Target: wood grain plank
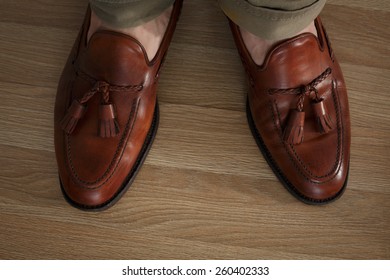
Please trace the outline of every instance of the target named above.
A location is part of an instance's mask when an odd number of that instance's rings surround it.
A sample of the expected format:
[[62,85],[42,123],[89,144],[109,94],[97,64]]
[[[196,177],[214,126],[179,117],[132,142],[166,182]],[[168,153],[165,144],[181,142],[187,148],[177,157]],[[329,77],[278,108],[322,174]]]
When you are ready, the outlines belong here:
[[343,62],[347,62],[356,65],[362,65],[376,67],[384,69],[390,69],[390,44],[389,11],[366,9],[362,8],[326,5],[321,15],[328,32],[337,57]]
[[390,172],[390,126],[388,89],[390,85],[390,35],[388,27],[390,12],[388,1],[329,1],[322,15],[343,70],[348,88],[352,123],[352,141],[349,185],[343,197],[335,203],[321,207],[308,206],[297,201],[281,185],[264,160],[248,128],[245,113],[246,93],[245,76],[225,18],[215,1],[187,0],[162,73],[158,94],[161,110],[161,120],[156,140],[144,165],[130,190],[113,208],[101,213],[87,213],[74,209],[65,202],[59,186],[53,141],[53,110],[58,79],[83,17],[87,1],[65,0],[54,1],[0,1],[0,97],[0,259],[255,259],[390,259]]

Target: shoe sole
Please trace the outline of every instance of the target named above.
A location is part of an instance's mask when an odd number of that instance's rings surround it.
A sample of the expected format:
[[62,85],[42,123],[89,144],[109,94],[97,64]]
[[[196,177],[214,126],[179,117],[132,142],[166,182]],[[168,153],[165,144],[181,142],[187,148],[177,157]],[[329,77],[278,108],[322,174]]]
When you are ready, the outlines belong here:
[[113,206],[126,192],[132,184],[135,178],[142,166],[151,147],[157,132],[159,121],[159,107],[157,101],[156,103],[155,110],[152,123],[142,148],[134,166],[133,167],[119,190],[111,199],[104,203],[96,206],[87,206],[76,202],[71,199],[66,193],[63,187],[63,185],[60,178],[60,183],[62,192],[64,197],[69,204],[74,207],[86,211],[90,211],[94,212],[101,211],[105,210]]
[[290,183],[286,177],[281,171],[273,159],[254,123],[249,104],[249,100],[247,100],[246,109],[248,123],[251,130],[253,136],[259,148],[262,153],[268,164],[271,168],[282,184],[294,197],[303,202],[310,205],[324,205],[334,201],[341,197],[344,192],[346,188],[347,183],[349,174],[349,163],[348,166],[348,170],[346,179],[344,184],[341,190],[335,195],[327,199],[321,200],[310,198],[304,195],[297,190],[292,183]]

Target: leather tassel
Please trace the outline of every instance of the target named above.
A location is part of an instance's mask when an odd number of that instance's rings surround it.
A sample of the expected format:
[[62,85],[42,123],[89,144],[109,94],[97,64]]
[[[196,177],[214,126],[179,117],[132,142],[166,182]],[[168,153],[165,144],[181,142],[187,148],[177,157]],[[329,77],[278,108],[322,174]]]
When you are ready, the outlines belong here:
[[296,109],[292,110],[290,110],[290,114],[289,115],[287,124],[284,130],[283,139],[286,143],[297,145],[302,143],[303,142],[304,134],[304,130],[305,112],[303,111],[299,111]]
[[73,100],[73,101],[66,114],[62,120],[61,123],[61,127],[66,133],[71,134],[74,130],[76,127],[78,122],[83,116],[85,112],[86,108],[84,105],[80,104],[77,100]]
[[111,104],[101,104],[99,108],[99,136],[104,138],[109,137],[114,137],[119,134],[120,130],[119,129],[119,125],[115,117],[114,106]]
[[325,134],[332,130],[333,128],[333,124],[331,116],[327,113],[326,107],[324,102],[322,98],[319,102],[316,102],[312,103],[316,120],[317,126],[318,129],[320,133]]

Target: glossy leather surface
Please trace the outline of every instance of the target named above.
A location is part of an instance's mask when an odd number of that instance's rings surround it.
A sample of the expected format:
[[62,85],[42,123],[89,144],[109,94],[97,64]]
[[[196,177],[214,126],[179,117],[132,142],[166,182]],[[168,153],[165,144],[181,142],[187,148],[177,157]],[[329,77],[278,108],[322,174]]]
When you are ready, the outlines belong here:
[[[350,152],[350,119],[346,87],[340,67],[334,55],[321,21],[318,17],[315,21],[318,33],[318,38],[308,33],[302,34],[280,43],[271,49],[262,66],[256,65],[247,50],[241,36],[239,27],[230,21],[231,29],[247,75],[249,87],[248,100],[248,120],[253,123],[252,131],[263,153],[273,170],[286,188],[299,199],[310,204],[320,204],[329,202],[339,197],[344,191],[348,175]],[[291,136],[285,135],[298,128],[302,130]],[[327,113],[322,118],[322,124],[317,116],[323,114]],[[295,136],[297,141],[291,141]]]
[[[86,38],[90,20],[90,9],[86,14],[85,20],[62,74],[58,88],[55,106],[55,147],[60,179],[65,197],[76,207],[88,209],[96,209],[108,206],[124,189],[126,184],[131,183],[142,160],[145,152],[151,144],[149,137],[152,129],[156,126],[157,111],[156,92],[160,68],[172,37],[181,10],[182,0],[175,2],[170,22],[160,47],[154,59],[149,61],[142,45],[136,40],[128,36],[110,31],[97,31],[86,44]],[[64,118],[71,110],[72,102],[82,106],[83,114],[76,110],[70,118],[74,121],[72,129],[64,129]],[[111,131],[109,126],[115,124]],[[108,129],[106,134],[102,129]]]

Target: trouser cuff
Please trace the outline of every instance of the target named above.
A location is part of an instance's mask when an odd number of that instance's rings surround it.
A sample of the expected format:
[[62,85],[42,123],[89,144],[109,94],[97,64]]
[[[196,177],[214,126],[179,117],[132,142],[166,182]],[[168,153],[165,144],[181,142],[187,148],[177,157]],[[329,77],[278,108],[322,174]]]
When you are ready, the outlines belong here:
[[280,40],[292,37],[296,35],[306,27],[319,15],[325,4],[326,0],[300,1],[305,5],[301,7],[294,7],[294,9],[287,9],[272,7],[273,8],[252,4],[255,2],[261,3],[262,1],[251,1],[251,3],[246,0],[218,0],[219,4],[226,15],[236,24],[259,37],[269,40]]
[[117,28],[122,28],[138,26],[155,18],[161,14],[165,10],[173,4],[175,0],[162,0],[156,1],[134,0],[121,1],[99,0],[90,0],[91,8],[99,18],[112,27]]

